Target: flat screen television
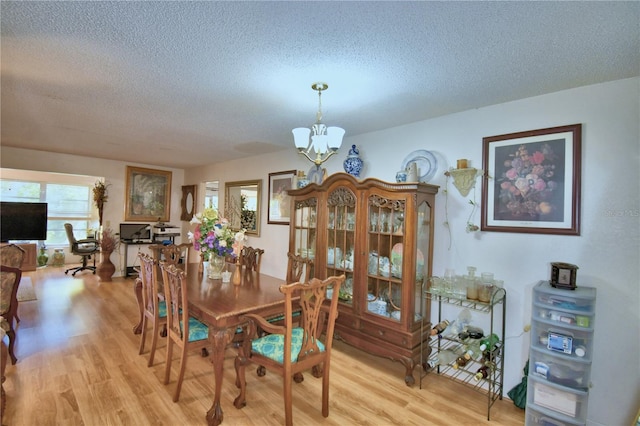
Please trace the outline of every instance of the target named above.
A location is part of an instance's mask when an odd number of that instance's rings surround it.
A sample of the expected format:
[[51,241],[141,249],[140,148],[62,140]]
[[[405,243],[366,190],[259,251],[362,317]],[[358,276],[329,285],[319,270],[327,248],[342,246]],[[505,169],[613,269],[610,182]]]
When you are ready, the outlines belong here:
[[120,240],[127,242],[136,242],[151,241],[151,228],[150,224],[146,223],[120,223]]
[[0,242],[17,241],[26,241],[41,240],[43,241],[47,239],[47,203],[10,202],[2,201],[0,204]]

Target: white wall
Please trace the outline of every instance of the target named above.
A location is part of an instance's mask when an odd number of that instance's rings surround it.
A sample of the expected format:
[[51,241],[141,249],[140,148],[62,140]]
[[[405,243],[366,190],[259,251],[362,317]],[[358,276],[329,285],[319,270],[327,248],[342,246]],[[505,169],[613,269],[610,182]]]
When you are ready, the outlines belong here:
[[[640,78],[634,78],[580,88],[483,108],[354,137],[346,137],[340,154],[326,163],[329,173],[340,171],[350,145],[356,143],[366,164],[363,176],[392,180],[406,155],[417,149],[432,150],[439,158],[439,170],[432,183],[442,186],[437,198],[434,263],[434,274],[441,274],[450,267],[461,273],[467,265],[477,266],[479,271],[491,271],[504,280],[507,291],[507,326],[505,392],[520,382],[529,347],[529,334],[523,334],[523,326],[530,323],[531,289],[538,281],[550,277],[550,262],[563,261],[579,265],[578,285],[596,287],[598,292],[595,343],[597,348],[593,356],[592,390],[589,400],[588,420],[590,424],[614,425],[629,424],[638,409],[640,374],[639,258],[640,252],[640,124]],[[448,204],[451,239],[444,224],[444,170],[454,166],[457,158],[468,158],[475,167],[482,168],[482,137],[571,124],[583,123],[581,236],[566,236],[487,232],[467,233],[464,228],[470,211],[469,203],[451,186]],[[261,178],[266,182],[268,173],[296,168],[308,171],[310,163],[298,156],[292,145],[290,150],[240,161],[188,170],[185,174],[185,183],[194,184],[209,180],[230,180]],[[288,227],[266,224],[266,189],[263,195],[261,238],[250,241],[252,245],[269,248],[262,269],[265,273],[285,277]],[[478,203],[481,197],[479,184],[476,193]],[[480,212],[473,219],[479,226]]]
[[[170,222],[178,227],[182,223],[188,223],[180,221],[180,203],[182,194],[181,189],[184,179],[184,171],[180,169],[173,169],[138,163],[98,159],[65,154],[61,154],[7,147],[2,147],[1,152],[0,164],[2,168],[49,172],[104,177],[107,184],[108,201],[104,204],[103,227],[109,227],[118,232],[120,223],[124,221],[124,196],[126,184],[126,166],[144,167],[172,171],[172,177]],[[115,276],[120,276],[125,264],[123,257],[124,250],[121,246],[116,256],[112,254],[111,260],[116,266]],[[78,263],[81,258],[73,256],[66,247],[66,263]],[[131,253],[137,253],[137,247],[130,249],[129,262],[133,261]]]
[[[491,271],[504,281],[508,293],[505,392],[520,382],[524,364],[528,356],[528,333],[521,336],[524,325],[529,323],[532,287],[540,280],[549,278],[550,262],[563,261],[579,265],[578,285],[597,287],[596,331],[591,394],[589,399],[588,424],[629,425],[638,408],[640,375],[640,289],[640,77],[555,93],[446,116],[355,137],[346,137],[340,153],[325,164],[330,173],[340,171],[350,145],[356,143],[366,164],[363,176],[392,180],[406,155],[417,149],[432,150],[439,158],[439,171],[432,183],[442,186],[437,198],[434,263],[434,273],[439,274],[451,267],[462,273],[467,265],[477,266],[480,271]],[[470,211],[468,201],[451,188],[448,204],[451,239],[444,225],[444,171],[459,158],[469,158],[472,166],[482,167],[482,137],[576,123],[583,124],[581,235],[577,237],[510,233],[465,233],[465,224]],[[188,228],[187,222],[179,222],[180,185],[199,184],[208,180],[228,181],[254,179],[263,179],[261,236],[248,239],[252,246],[269,248],[261,267],[265,273],[284,278],[288,243],[288,226],[266,224],[267,173],[293,169],[309,170],[311,164],[298,155],[293,147],[282,152],[184,171],[173,170],[171,221]],[[114,201],[106,206],[105,219],[118,223],[123,219],[124,163],[6,148],[2,148],[2,167],[102,175],[113,185],[110,189]],[[202,203],[204,189],[201,184],[197,202]],[[479,212],[473,220],[479,224]],[[475,192],[480,201],[480,188]]]

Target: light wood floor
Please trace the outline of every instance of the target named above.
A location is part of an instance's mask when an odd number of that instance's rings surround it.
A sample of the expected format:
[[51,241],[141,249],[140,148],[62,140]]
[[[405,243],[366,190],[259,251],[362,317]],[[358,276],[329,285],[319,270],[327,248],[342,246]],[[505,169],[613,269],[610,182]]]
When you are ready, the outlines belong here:
[[[138,356],[139,336],[132,333],[132,326],[137,320],[137,307],[132,289],[133,280],[117,278],[112,282],[102,283],[91,273],[85,272],[74,278],[64,275],[64,269],[47,267],[30,273],[38,300],[20,303],[16,350],[18,364],[7,366],[5,387],[8,401],[3,423],[10,426],[61,425],[205,425],[205,414],[211,404],[213,389],[213,373],[209,360],[194,353],[189,357],[179,403],[171,402],[178,362],[173,363],[172,381],[166,387],[161,382],[165,365],[165,343],[161,338],[153,367],[147,368],[148,352]],[[485,396],[458,384],[432,374],[423,379],[423,388],[406,386],[403,379],[404,369],[399,363],[369,355],[338,341],[332,356],[330,416],[325,419],[320,414],[321,385],[319,380],[306,373],[304,383],[294,385],[293,421],[299,425],[323,424],[328,425],[520,425],[524,423],[524,412],[507,399],[496,402],[491,411],[491,422],[486,421],[487,400]],[[222,402],[225,425],[279,425],[284,423],[281,380],[274,374],[258,378],[253,370],[247,373],[247,406],[238,411],[232,403],[237,393],[234,385],[235,373],[233,367],[234,349],[229,347],[226,352]]]

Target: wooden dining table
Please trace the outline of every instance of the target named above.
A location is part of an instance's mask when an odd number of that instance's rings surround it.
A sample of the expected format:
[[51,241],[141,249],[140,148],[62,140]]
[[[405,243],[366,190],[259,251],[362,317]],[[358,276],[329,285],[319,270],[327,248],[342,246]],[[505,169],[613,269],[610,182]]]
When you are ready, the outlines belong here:
[[[284,280],[253,271],[241,271],[241,284],[224,283],[219,279],[208,279],[206,273],[198,272],[198,263],[187,264],[187,271],[186,280],[188,288],[188,302],[190,315],[209,325],[209,340],[211,344],[210,354],[214,371],[215,387],[213,403],[206,415],[208,425],[219,425],[223,420],[223,412],[220,402],[223,375],[224,355],[227,345],[232,342],[236,334],[236,330],[244,323],[241,317],[249,313],[255,313],[267,316],[274,316],[284,311],[284,296],[279,290],[280,285],[285,284]],[[137,279],[134,290],[142,314],[142,286]],[[141,323],[134,327],[134,333],[141,333]],[[236,266],[229,264],[229,268],[232,272]]]

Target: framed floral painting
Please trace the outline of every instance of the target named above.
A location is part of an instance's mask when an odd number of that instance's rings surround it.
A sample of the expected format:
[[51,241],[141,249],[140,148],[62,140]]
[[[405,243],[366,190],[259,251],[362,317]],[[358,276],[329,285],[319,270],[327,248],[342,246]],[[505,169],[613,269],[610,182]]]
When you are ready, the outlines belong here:
[[565,126],[487,137],[483,138],[483,167],[486,173],[483,180],[481,230],[486,231],[573,235],[579,235],[581,180],[581,123]]
[[167,171],[127,166],[126,171],[125,216],[125,221],[166,222],[170,221],[170,202],[172,171]]
[[292,181],[296,173],[295,169],[281,172],[269,173],[269,180],[268,197],[269,201],[268,208],[268,224],[277,224],[288,225],[290,222],[290,198],[287,191],[292,189]]

